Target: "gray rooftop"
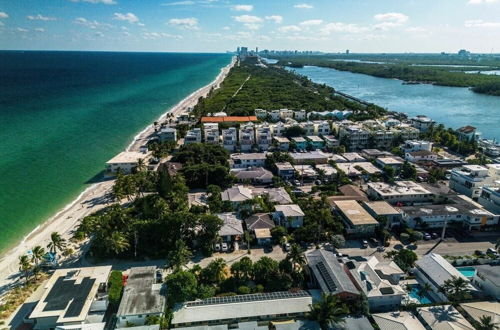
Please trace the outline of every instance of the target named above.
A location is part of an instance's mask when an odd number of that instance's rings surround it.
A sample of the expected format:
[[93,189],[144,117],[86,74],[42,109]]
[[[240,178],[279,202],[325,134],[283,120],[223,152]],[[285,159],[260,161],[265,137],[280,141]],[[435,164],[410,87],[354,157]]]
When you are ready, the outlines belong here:
[[497,285],[500,283],[500,265],[481,265],[479,266],[475,266],[476,270],[477,270],[478,274],[481,274],[481,276],[486,278]]
[[146,267],[134,267],[130,269],[129,276],[124,291],[123,295],[117,314],[118,317],[142,314],[151,314],[162,313],[164,310],[165,302],[165,298],[161,292],[161,284],[155,284],[155,278],[156,266],[148,266]]
[[271,229],[275,227],[274,221],[273,221],[268,213],[257,213],[245,219],[246,226],[248,230],[263,229],[267,228]]

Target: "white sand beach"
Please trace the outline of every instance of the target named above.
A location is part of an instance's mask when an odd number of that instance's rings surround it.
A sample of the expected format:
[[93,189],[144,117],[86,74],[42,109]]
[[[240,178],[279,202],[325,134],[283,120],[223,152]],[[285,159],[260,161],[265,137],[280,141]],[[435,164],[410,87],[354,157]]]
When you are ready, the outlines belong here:
[[[93,184],[78,196],[75,200],[34,230],[18,245],[0,256],[0,296],[19,283],[18,258],[34,247],[38,245],[46,247],[50,240],[51,233],[57,231],[67,240],[71,238],[81,219],[88,215],[97,211],[112,202],[108,196],[113,185],[113,180]],[[158,120],[160,122],[170,113],[178,115],[187,110],[187,108],[195,106],[200,97],[206,97],[212,87],[218,88],[228,73],[232,66],[237,62],[234,57],[229,65],[223,68],[214,81],[191,94],[176,105],[165,112]],[[152,123],[136,136],[133,141],[127,148],[127,150],[138,150],[140,146],[145,144],[150,136],[154,133],[154,126]]]

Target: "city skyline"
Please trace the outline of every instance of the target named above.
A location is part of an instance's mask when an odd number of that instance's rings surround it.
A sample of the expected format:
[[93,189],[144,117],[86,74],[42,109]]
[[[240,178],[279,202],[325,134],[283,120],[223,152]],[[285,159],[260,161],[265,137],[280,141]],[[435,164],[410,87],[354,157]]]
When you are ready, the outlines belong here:
[[138,3],[130,0],[63,0],[43,1],[28,0],[21,2],[6,2],[0,5],[0,41],[4,49],[47,50],[157,51],[202,52],[221,52],[234,49],[239,45],[246,45],[251,48],[268,49],[316,50],[326,52],[342,52],[349,48],[353,52],[455,52],[463,48],[480,53],[500,53],[500,41],[497,37],[500,30],[500,0],[480,0],[404,1],[387,0],[377,2],[365,0],[339,1],[260,1],[192,0],[179,1],[171,0],[149,0]]

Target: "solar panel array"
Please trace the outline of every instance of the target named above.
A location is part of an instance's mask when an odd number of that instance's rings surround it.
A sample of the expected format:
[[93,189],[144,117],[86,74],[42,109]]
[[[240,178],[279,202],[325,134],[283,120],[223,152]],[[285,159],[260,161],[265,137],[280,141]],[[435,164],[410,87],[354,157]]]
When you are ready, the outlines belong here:
[[74,284],[77,282],[73,279],[66,279],[61,276],[56,281],[44,301],[46,304],[43,311],[62,311],[66,309],[64,317],[75,317],[79,315],[96,280],[92,278],[88,277],[83,278],[79,284]]
[[285,291],[268,293],[262,293],[242,295],[219,297],[214,297],[203,300],[188,302],[185,306],[189,307],[226,304],[237,303],[250,302],[263,301],[294,298],[306,297],[310,296],[308,292],[301,290],[302,291],[292,292]]
[[331,293],[337,290],[337,287],[334,281],[331,276],[326,267],[322,261],[321,261],[316,264],[316,267],[320,273],[327,286]]

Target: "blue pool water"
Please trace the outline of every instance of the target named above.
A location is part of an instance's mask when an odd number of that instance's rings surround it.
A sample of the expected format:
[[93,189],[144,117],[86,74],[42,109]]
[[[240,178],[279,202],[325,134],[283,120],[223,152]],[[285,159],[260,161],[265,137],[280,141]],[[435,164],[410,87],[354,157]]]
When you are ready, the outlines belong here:
[[476,271],[474,267],[461,267],[456,269],[466,277],[469,278],[474,277]]
[[414,284],[410,285],[412,289],[409,293],[409,296],[419,301],[420,304],[426,304],[433,303],[434,301],[430,296],[429,294],[425,294],[424,296],[420,297],[418,294],[420,287],[420,285],[418,284]]

